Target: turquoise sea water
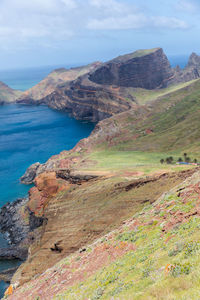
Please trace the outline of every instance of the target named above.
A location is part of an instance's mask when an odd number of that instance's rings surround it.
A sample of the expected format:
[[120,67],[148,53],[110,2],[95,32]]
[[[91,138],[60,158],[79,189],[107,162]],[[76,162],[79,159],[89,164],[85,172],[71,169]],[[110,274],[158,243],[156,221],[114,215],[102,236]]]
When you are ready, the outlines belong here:
[[0,107],[0,189],[1,193],[0,200],[0,207],[7,201],[12,201],[18,197],[23,197],[27,192],[30,187],[19,183],[19,179],[23,174],[28,166],[37,161],[44,163],[51,155],[56,154],[65,149],[71,149],[81,138],[88,136],[94,127],[94,124],[80,122],[70,117],[65,113],[54,111],[45,106],[4,105]]
[[[9,201],[13,201],[17,198],[26,196],[30,186],[20,184],[19,179],[31,164],[38,161],[42,163],[46,161],[51,156],[60,152],[65,149],[70,149],[81,139],[88,136],[95,126],[91,123],[84,123],[71,118],[68,114],[52,110],[47,107],[42,106],[5,105],[0,107],[0,193],[0,207]],[[29,70],[14,73],[10,73],[10,77],[6,74],[0,74],[0,80],[18,89],[23,89],[31,87],[49,73],[50,70],[41,69],[41,72],[37,71]],[[0,262],[0,270],[13,267],[20,262],[17,261],[9,262]],[[0,298],[1,298],[7,285],[3,282],[0,282]],[[5,241],[0,237],[0,247],[6,246]]]

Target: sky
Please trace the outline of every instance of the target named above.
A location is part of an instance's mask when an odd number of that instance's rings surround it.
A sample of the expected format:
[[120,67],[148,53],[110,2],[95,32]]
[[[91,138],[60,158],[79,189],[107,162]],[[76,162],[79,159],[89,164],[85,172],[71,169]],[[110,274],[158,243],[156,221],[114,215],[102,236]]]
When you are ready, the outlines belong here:
[[199,37],[200,29],[200,0],[78,0],[0,0],[0,54],[1,60],[0,69],[21,68],[50,65],[78,65],[98,60],[105,61],[122,54],[129,53],[139,49],[162,47],[167,55],[188,55],[192,52],[200,53],[200,41]]

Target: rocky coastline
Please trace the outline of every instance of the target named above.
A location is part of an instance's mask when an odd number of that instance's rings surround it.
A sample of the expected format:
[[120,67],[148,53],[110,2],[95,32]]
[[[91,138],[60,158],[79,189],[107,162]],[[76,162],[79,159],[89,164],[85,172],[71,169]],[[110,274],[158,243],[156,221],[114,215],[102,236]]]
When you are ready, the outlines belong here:
[[[28,198],[19,199],[12,203],[5,204],[0,210],[0,231],[8,242],[9,246],[6,248],[0,248],[0,260],[7,260],[18,259],[22,261],[27,259],[30,245],[35,242],[34,230],[42,226],[45,221],[50,220],[49,215],[53,219],[58,212],[63,217],[58,207],[53,202],[47,210],[46,215],[48,219],[43,216],[44,210],[56,194],[60,193],[61,198],[63,191],[70,194],[75,193],[78,185],[84,184],[99,177],[94,175],[82,175],[71,172],[70,165],[77,161],[77,157],[70,159],[65,158],[57,160],[51,159],[45,164],[36,163],[29,167],[26,172],[21,178],[21,183],[26,184],[30,184],[36,181],[35,187],[30,192]],[[123,78],[117,75],[124,73],[129,73],[123,67],[124,62],[121,58],[101,67],[89,75],[84,75],[80,78],[65,86],[57,88],[55,92],[47,96],[40,102],[46,104],[53,108],[70,110],[77,119],[88,120],[96,122],[121,112],[127,111],[137,106],[137,100],[125,90]],[[175,80],[167,60],[161,50],[159,49],[150,55],[159,56],[160,60],[164,65],[164,71],[162,81],[158,82],[157,76],[148,86],[139,85],[140,88],[156,88],[168,86],[168,80]],[[0,273],[0,279],[10,282],[13,275],[17,269],[10,269]],[[110,84],[120,86],[117,90],[112,87],[105,87],[107,77],[112,78],[109,72],[113,73],[113,66],[115,64],[113,80]],[[44,251],[56,251],[52,245],[57,245],[57,240],[48,245],[44,244]],[[68,253],[67,247],[61,238],[58,243],[61,243],[63,253]],[[102,233],[97,229],[95,233],[88,230],[88,236],[97,235]],[[132,57],[132,64],[137,61],[139,69],[141,59]],[[98,134],[101,125],[98,125],[92,135]],[[82,201],[83,205],[89,199],[87,192],[85,197]],[[183,76],[180,70],[175,69],[179,77]],[[83,233],[79,233],[81,238],[86,231],[84,223]],[[122,96],[125,91],[127,95],[128,100]],[[29,206],[27,204],[32,196],[32,201]],[[27,101],[28,104],[36,104],[35,101],[31,102]],[[31,205],[35,207],[35,213],[31,209]],[[143,78],[143,67],[141,70],[141,78]],[[80,246],[77,241],[76,250]],[[112,131],[109,131],[109,138],[112,133]],[[50,233],[55,228],[52,226]],[[36,251],[36,245],[32,252]],[[37,179],[39,174],[43,175]],[[80,147],[80,142],[76,147]],[[114,130],[112,135],[116,134]],[[129,78],[125,78],[129,82]],[[134,86],[127,86],[133,88]],[[47,174],[41,174],[47,172]]]
[[0,210],[0,230],[10,245],[19,245],[22,240],[26,238],[29,231],[29,227],[28,223],[26,224],[24,220],[22,220],[20,212],[23,207],[25,206],[28,201],[28,198],[24,198],[22,199],[18,199],[12,203],[6,203]]
[[[84,72],[79,72],[74,76],[74,70],[67,70],[63,72],[68,74],[67,78],[63,77],[62,72],[55,71],[44,79],[43,81],[31,89],[25,92],[17,99],[17,103],[29,105],[38,105],[43,104],[48,106],[53,109],[67,112],[77,119],[87,121],[98,122],[117,114],[137,108],[139,104],[135,89],[144,89],[148,90],[161,89],[174,85],[197,79],[200,77],[200,57],[193,52],[190,56],[186,67],[182,70],[179,66],[172,68],[169,61],[162,48],[154,48],[156,49],[141,50],[125,55],[120,56],[104,63],[94,63],[88,68],[84,68]],[[51,75],[56,73],[56,78],[61,76],[62,80],[52,85]]]
[[[7,242],[7,247],[0,247],[0,260],[17,260],[22,262],[26,260],[28,256],[28,249],[30,245],[34,240],[34,237],[32,233],[34,230],[42,225],[44,220],[42,217],[36,217],[26,206],[29,199],[28,197],[26,198],[18,199],[12,203],[6,203],[0,210],[0,231]],[[17,271],[18,267],[9,269],[0,272],[0,279],[6,282],[10,282],[15,272]]]

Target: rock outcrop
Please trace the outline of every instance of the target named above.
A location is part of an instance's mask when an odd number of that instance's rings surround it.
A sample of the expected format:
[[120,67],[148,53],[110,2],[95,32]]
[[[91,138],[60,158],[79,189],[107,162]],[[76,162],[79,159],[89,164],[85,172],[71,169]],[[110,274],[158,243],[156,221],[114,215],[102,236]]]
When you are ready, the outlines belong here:
[[114,86],[108,86],[97,84],[93,82],[88,79],[88,75],[85,75],[70,83],[65,85],[61,86],[55,90],[56,91],[43,99],[43,103],[47,104],[49,107],[60,110],[64,110],[69,112],[77,119],[95,122],[106,118],[119,113],[130,109],[137,105],[137,102],[135,98],[127,89]]
[[115,85],[119,86],[140,88],[149,89],[153,89],[166,87],[174,74],[169,62],[166,56],[161,48],[156,48],[151,50],[140,50],[135,52],[131,54],[120,56],[108,62],[101,66],[89,76],[90,80],[99,84],[108,85]]
[[184,69],[176,68],[171,68],[169,61],[161,48],[146,50],[139,50],[130,54],[120,56],[112,60],[105,63],[95,63],[84,67],[67,70],[63,69],[56,70],[36,86],[24,93],[17,101],[18,103],[33,104],[45,104],[54,109],[66,111],[70,113],[77,119],[95,122],[102,120],[111,116],[131,109],[137,107],[138,103],[135,89],[141,88],[149,90],[160,89],[176,84],[199,78],[200,69],[199,58],[196,54],[192,54],[189,60],[188,66]]
[[53,93],[41,100],[52,108],[61,110],[65,110],[71,113],[76,119],[87,120],[96,122],[116,114],[129,110],[138,106],[136,98],[134,95],[134,88],[143,88],[150,89],[161,88],[167,86],[174,76],[174,71],[170,66],[169,62],[162,49],[158,48],[151,50],[145,50],[137,51],[131,54],[125,55],[103,64],[94,70],[70,83],[60,85]]
[[0,248],[0,259],[8,260],[11,259],[15,259],[26,260],[28,253],[28,248],[34,240],[34,236],[33,231],[39,227],[42,226],[45,220],[42,216],[36,216],[33,211],[31,211],[27,205],[30,198],[25,198],[23,199],[19,199],[12,203],[8,203],[3,206],[0,210],[0,231],[4,236],[10,246],[6,248]]
[[14,260],[18,259],[23,261],[27,258],[28,254],[28,252],[27,248],[18,247],[14,246],[7,248],[0,248],[0,260]]
[[39,168],[42,165],[38,162],[32,165],[27,169],[25,173],[20,179],[21,183],[25,184],[29,184],[33,183],[34,180],[37,174],[37,172]]
[[200,56],[199,56],[195,53],[194,52],[190,55],[188,63],[186,67],[188,70],[188,68],[192,68],[196,69],[200,74]]
[[14,274],[17,270],[19,268],[13,268],[3,271],[0,272],[0,280],[1,280],[7,283],[11,283],[10,282]]
[[19,199],[12,203],[8,203],[3,206],[0,210],[0,231],[5,234],[5,236],[9,243],[12,244],[18,245],[23,240],[26,238],[29,231],[29,225],[22,216],[23,206],[24,208],[27,202],[28,202],[28,198],[24,198],[26,199]]

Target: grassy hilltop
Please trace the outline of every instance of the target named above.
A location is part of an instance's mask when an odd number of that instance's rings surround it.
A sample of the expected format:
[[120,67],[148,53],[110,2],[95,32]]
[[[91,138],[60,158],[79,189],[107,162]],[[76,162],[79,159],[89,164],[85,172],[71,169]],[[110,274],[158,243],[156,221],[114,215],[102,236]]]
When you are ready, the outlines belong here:
[[[199,121],[200,113],[200,79],[189,83],[171,88],[164,91],[155,98],[137,109],[122,113],[100,122],[95,130],[89,138],[79,143],[77,147],[80,150],[75,153],[79,158],[74,168],[80,172],[108,173],[122,175],[128,171],[138,173],[138,176],[145,175],[173,170],[178,171],[185,167],[174,165],[160,165],[160,160],[172,155],[176,162],[185,152],[193,159],[200,160],[199,148],[200,146],[200,125]],[[73,156],[74,152],[67,152],[66,158]]]

